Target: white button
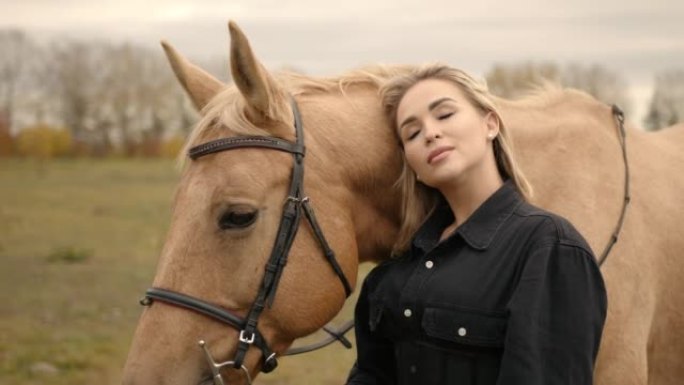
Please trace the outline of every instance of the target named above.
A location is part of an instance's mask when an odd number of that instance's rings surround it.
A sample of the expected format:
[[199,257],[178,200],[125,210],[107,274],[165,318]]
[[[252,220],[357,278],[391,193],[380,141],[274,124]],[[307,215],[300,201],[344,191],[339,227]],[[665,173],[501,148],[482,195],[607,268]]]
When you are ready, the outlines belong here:
[[407,318],[412,316],[412,312],[411,309],[405,309],[404,312],[404,316],[407,317]]
[[466,329],[464,327],[460,327],[458,330],[458,335],[462,337],[466,335],[467,333]]
[[426,268],[431,269],[434,265],[433,261],[428,260],[428,261],[425,262],[425,264]]

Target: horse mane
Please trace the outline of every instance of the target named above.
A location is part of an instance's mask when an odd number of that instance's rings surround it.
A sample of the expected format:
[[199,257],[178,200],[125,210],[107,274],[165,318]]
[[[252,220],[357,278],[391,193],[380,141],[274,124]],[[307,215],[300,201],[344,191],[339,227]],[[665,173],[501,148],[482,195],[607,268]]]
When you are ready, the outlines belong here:
[[[200,119],[192,130],[177,158],[178,166],[182,169],[186,163],[188,150],[193,146],[225,135],[228,126],[232,134],[243,135],[268,136],[269,132],[253,124],[245,114],[245,100],[241,97],[238,89],[231,84],[226,87],[202,110]],[[416,66],[408,65],[388,65],[376,64],[352,70],[335,77],[314,77],[292,71],[275,72],[273,76],[286,92],[294,96],[313,95],[336,92],[345,97],[349,89],[356,87],[365,87],[378,90],[386,80],[409,72]],[[517,108],[542,108],[566,101],[570,97],[586,100],[596,100],[582,91],[564,88],[559,83],[545,82],[531,88],[528,92],[515,99],[496,98],[498,104],[508,104]]]
[[344,94],[348,88],[356,86],[365,86],[373,88],[378,88],[388,79],[408,72],[414,67],[409,65],[382,65],[378,64],[359,68],[334,77],[311,77],[303,74],[292,72],[283,72],[279,74],[278,78],[288,89],[293,95],[309,95],[313,94],[333,92],[337,91]]
[[[378,89],[390,78],[410,72],[416,66],[408,65],[372,65],[350,71],[335,77],[317,78],[294,72],[283,72],[278,74],[277,78],[292,95],[313,95],[323,93],[338,92],[345,95],[348,88],[357,87],[366,87]],[[546,80],[540,83],[535,84],[515,98],[496,98],[503,103],[509,103],[519,108],[527,108],[542,109],[560,103],[571,101],[577,103],[596,103],[596,99],[587,93],[578,89],[566,88],[559,83],[550,80]]]
[[514,98],[497,98],[497,100],[513,105],[520,108],[543,108],[563,102],[564,103],[570,100],[577,102],[587,102],[596,103],[597,100],[592,96],[584,91],[572,88],[567,88],[556,81],[546,80],[538,84],[534,84]]

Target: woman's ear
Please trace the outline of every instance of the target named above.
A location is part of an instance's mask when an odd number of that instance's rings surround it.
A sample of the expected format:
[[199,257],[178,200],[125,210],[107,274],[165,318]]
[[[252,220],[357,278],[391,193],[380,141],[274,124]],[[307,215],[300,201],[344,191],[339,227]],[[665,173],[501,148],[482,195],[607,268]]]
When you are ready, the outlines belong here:
[[490,111],[484,117],[487,128],[487,138],[490,140],[494,140],[499,133],[500,123],[500,119],[494,112]]

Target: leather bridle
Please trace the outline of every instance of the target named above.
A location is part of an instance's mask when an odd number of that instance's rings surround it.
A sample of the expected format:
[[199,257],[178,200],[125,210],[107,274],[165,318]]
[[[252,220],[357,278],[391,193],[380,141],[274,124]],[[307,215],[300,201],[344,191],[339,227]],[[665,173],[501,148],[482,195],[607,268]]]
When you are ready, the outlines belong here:
[[[243,364],[248,348],[253,345],[262,351],[262,361],[261,371],[267,373],[278,367],[276,357],[257,327],[260,315],[266,306],[272,306],[281,276],[286,265],[289,252],[298,229],[302,214],[308,220],[328,262],[341,281],[347,298],[351,294],[352,288],[340,266],[316,219],[308,198],[304,195],[303,184],[305,147],[301,117],[296,102],[292,99],[292,107],[296,140],[293,142],[274,137],[256,136],[241,136],[218,139],[191,148],[188,155],[193,160],[214,153],[241,148],[263,148],[291,153],[294,159],[289,192],[284,204],[283,212],[272,251],[266,264],[263,278],[255,299],[245,318],[240,317],[211,303],[184,294],[161,288],[151,288],[147,290],[141,304],[148,306],[154,301],[158,301],[195,311],[233,327],[239,331],[239,342],[233,360],[218,364],[212,359],[204,341],[199,342],[204,351],[212,369],[215,384],[224,384],[219,372],[222,367],[230,365],[245,372],[250,383],[249,373]],[[324,328],[332,337],[351,348],[343,333],[351,328],[350,323],[342,333]],[[298,348],[289,354],[294,354],[315,349]]]

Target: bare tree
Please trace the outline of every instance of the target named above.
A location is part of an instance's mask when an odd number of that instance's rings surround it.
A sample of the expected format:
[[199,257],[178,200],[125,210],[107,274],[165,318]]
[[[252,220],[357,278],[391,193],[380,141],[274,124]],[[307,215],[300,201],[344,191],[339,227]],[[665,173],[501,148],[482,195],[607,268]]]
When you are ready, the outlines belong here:
[[650,130],[657,130],[674,124],[684,120],[684,70],[679,69],[675,70],[670,70],[659,73],[656,77],[654,92],[650,103],[649,110],[644,120],[645,127]]
[[0,71],[0,120],[2,120],[7,131],[11,129],[19,102],[18,100],[22,91],[26,93],[26,83],[27,75],[31,67],[31,56],[35,52],[36,48],[34,44],[23,31],[17,30],[0,30]]
[[126,153],[131,155],[136,152],[136,147],[144,140],[149,140],[149,133],[154,131],[154,137],[161,140],[167,128],[173,126],[173,123],[183,119],[183,111],[177,107],[177,101],[180,91],[175,83],[173,76],[161,54],[126,43],[121,45],[108,47],[106,54],[105,79],[101,92],[102,103],[108,107],[109,114],[116,130],[116,134]]
[[45,70],[51,72],[53,81],[49,85],[51,94],[56,98],[63,121],[69,129],[75,141],[89,144],[92,140],[89,130],[89,114],[93,104],[98,81],[96,50],[90,44],[74,41],[60,42],[52,47]]

